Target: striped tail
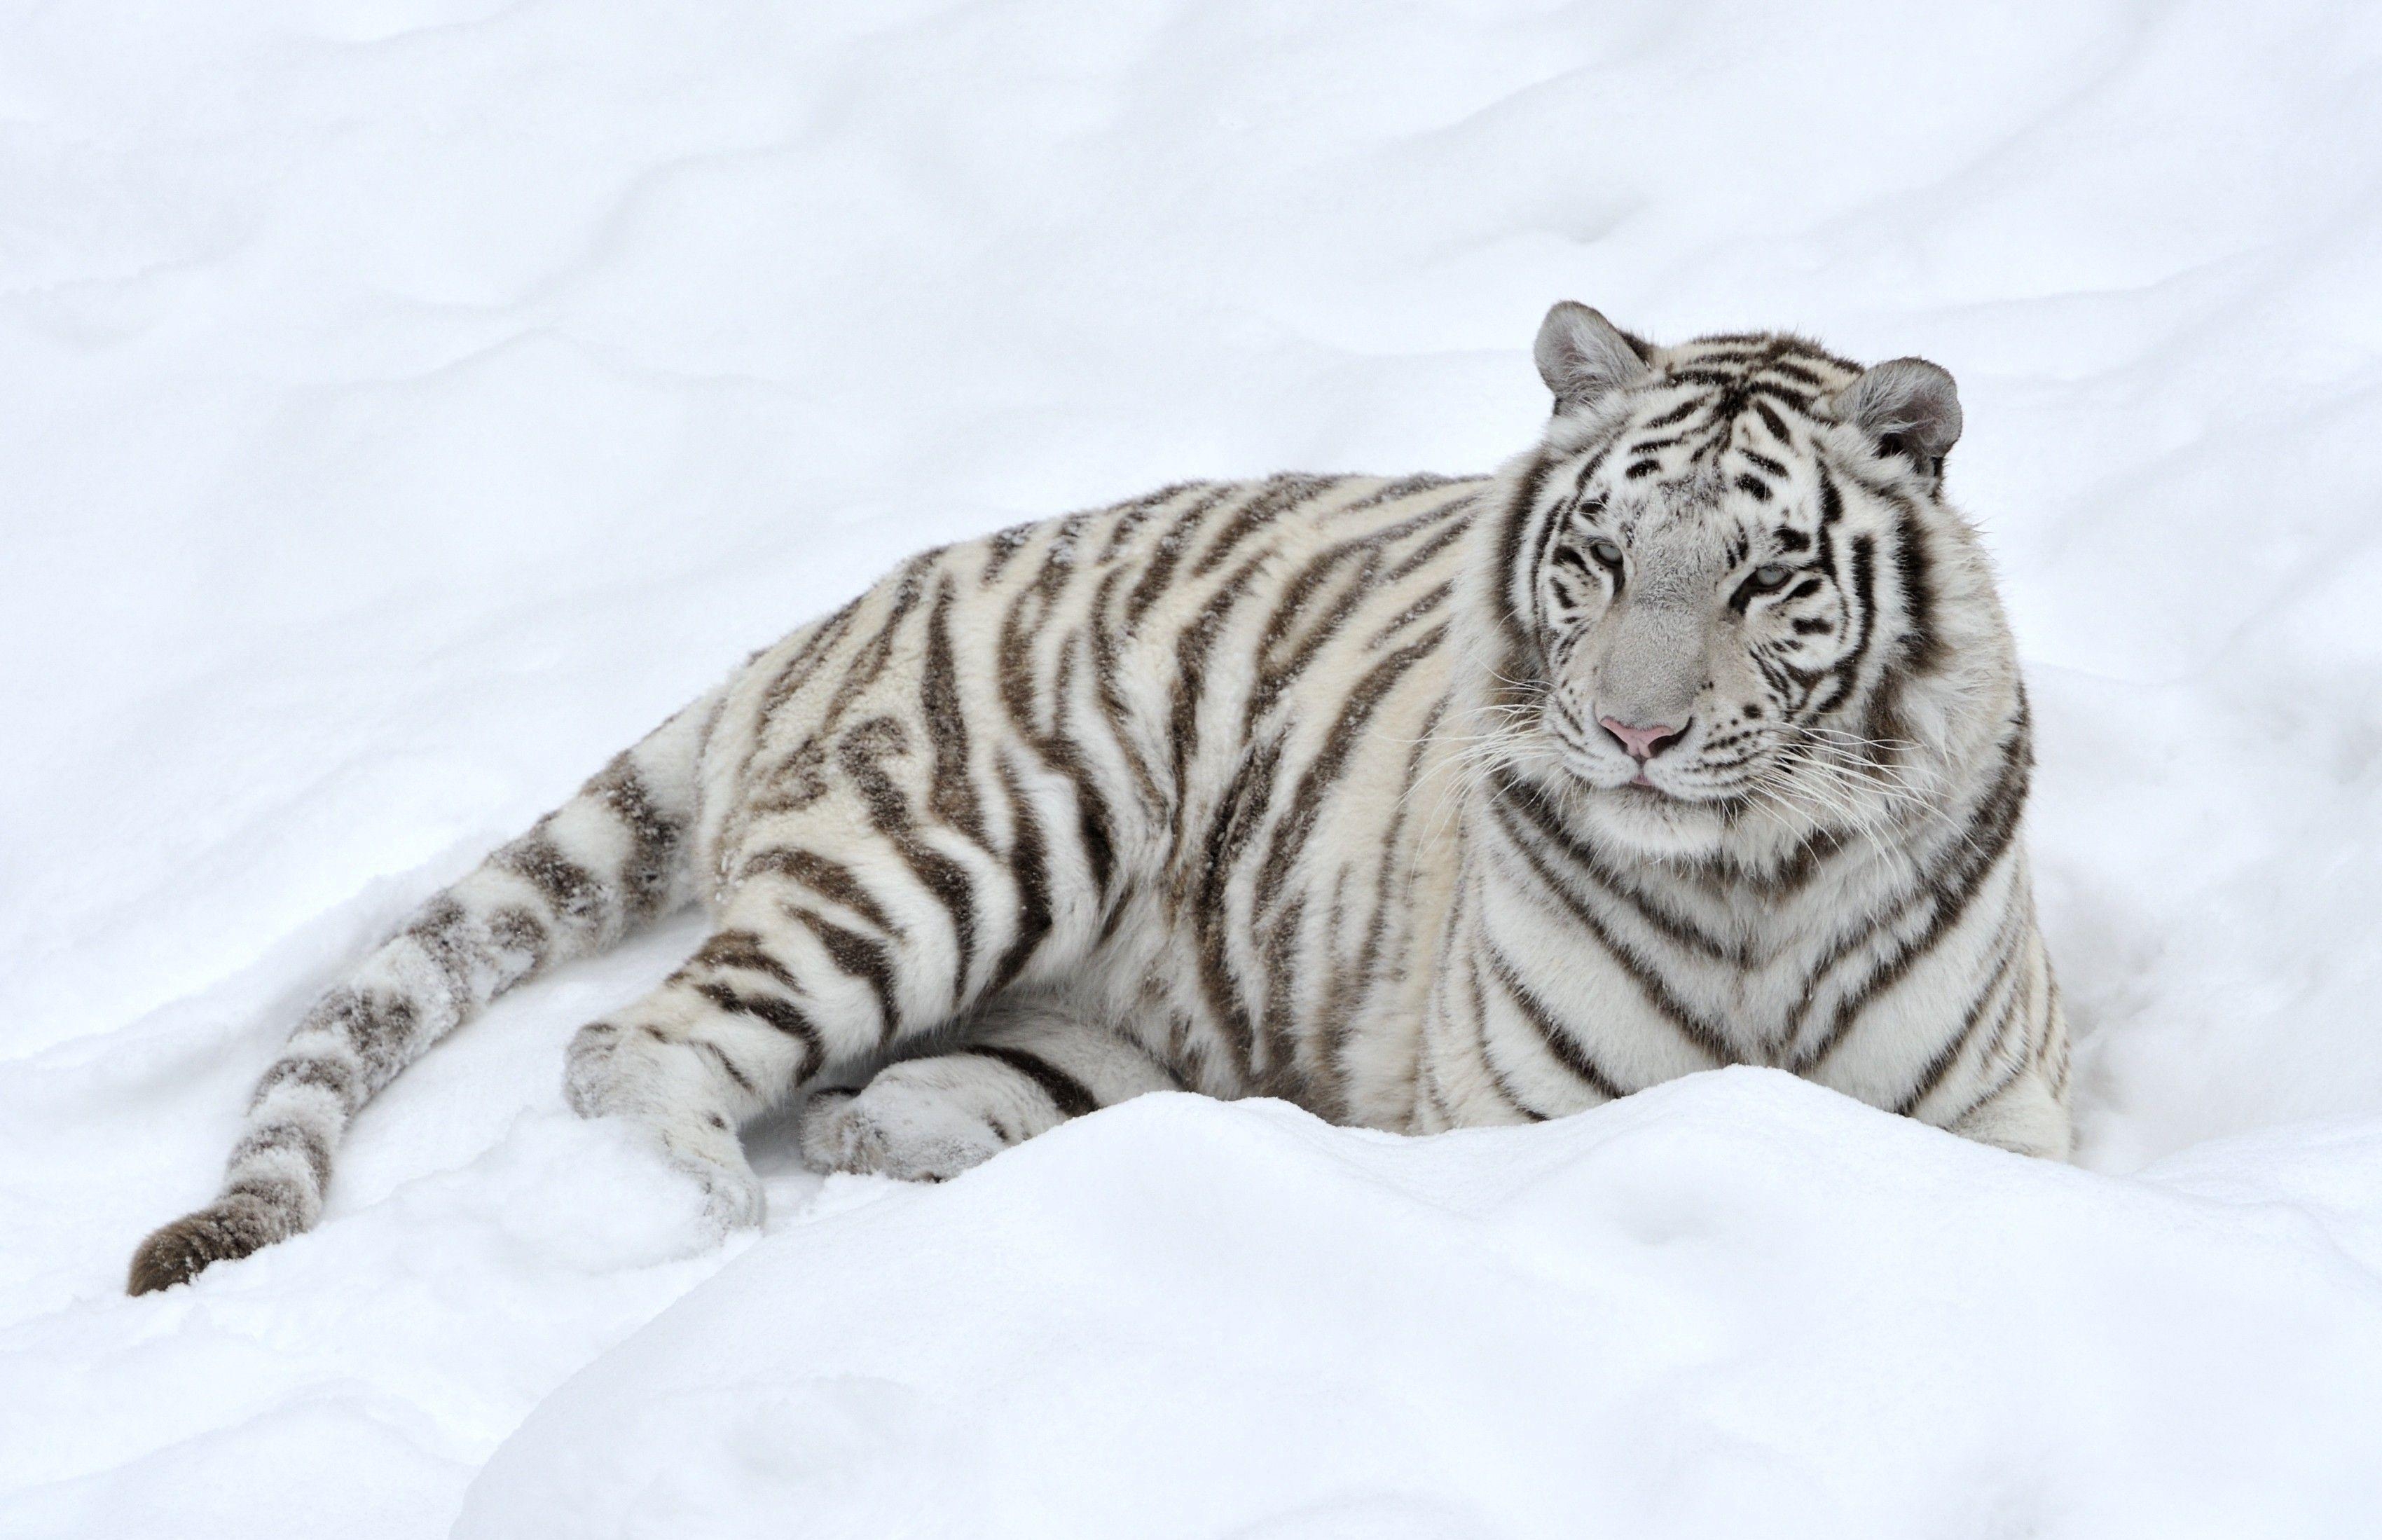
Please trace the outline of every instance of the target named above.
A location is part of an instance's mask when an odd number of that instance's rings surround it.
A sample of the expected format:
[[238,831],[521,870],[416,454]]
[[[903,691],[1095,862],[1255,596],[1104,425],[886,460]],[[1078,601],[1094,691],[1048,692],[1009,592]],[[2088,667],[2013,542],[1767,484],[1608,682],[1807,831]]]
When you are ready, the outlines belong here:
[[351,1117],[408,1065],[498,995],[557,963],[598,952],[694,895],[688,854],[696,814],[696,765],[720,698],[716,693],[685,708],[586,782],[574,796],[420,909],[347,979],[318,998],[255,1088],[217,1200],[151,1234],[133,1256],[128,1287],[135,1296],[185,1282],[215,1262],[239,1258],[312,1226],[319,1215],[336,1150]]

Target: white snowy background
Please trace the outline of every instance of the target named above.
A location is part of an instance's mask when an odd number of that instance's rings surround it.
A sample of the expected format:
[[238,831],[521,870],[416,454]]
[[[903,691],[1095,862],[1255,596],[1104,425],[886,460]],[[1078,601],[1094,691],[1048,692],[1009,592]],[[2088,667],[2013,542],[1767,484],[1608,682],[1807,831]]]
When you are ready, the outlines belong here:
[[[2382,1517],[2382,6],[2283,0],[1763,5],[1750,0],[707,0],[700,5],[488,0],[11,1],[0,11],[0,1533],[9,1536],[1188,1535],[1320,1540],[1512,1535],[2372,1536]],[[1969,418],[1951,479],[2000,561],[2041,724],[2032,833],[2044,913],[2080,1046],[2078,1168],[2021,1162],[1754,1070],[1700,1077],[1563,1124],[1417,1142],[1327,1128],[1283,1105],[1152,1099],[1069,1127],[942,1189],[805,1177],[778,1127],[754,1137],[774,1204],[765,1236],[697,1248],[689,1195],[620,1137],[561,1109],[559,1053],[575,1026],[656,979],[695,939],[687,921],[513,997],[424,1061],[361,1119],[318,1231],[162,1297],[120,1295],[129,1247],[211,1191],[246,1088],[305,1001],[393,920],[739,659],[919,546],[1198,475],[1490,468],[1541,425],[1529,339],[1562,296],[1657,338],[1779,325],[1867,359],[1920,352],[1956,372]]]

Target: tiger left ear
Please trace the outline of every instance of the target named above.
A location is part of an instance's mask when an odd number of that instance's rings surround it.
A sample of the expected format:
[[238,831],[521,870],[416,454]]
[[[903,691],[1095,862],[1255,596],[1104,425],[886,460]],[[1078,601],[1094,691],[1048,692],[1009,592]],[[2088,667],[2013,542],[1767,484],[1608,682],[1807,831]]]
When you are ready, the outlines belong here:
[[1555,398],[1555,410],[1558,414],[1586,410],[1649,372],[1639,344],[1594,309],[1572,301],[1557,302],[1546,314],[1534,345],[1534,359],[1543,380]]
[[1836,413],[1840,420],[1863,431],[1880,453],[1909,459],[1922,474],[1940,482],[1945,458],[1962,432],[1963,417],[1953,376],[1941,366],[1919,358],[1901,358],[1872,366],[1837,398]]

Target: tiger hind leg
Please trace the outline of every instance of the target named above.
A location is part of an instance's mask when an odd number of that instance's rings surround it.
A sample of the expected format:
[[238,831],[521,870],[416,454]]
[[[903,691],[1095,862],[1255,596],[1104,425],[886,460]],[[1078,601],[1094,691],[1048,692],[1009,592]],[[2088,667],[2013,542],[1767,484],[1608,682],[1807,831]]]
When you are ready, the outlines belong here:
[[816,1169],[931,1181],[946,1180],[1068,1119],[1148,1091],[1177,1089],[1177,1081],[1142,1049],[1117,1033],[1046,1002],[1002,1002],[988,1006],[971,1022],[963,1045],[931,1055],[904,1059],[886,1066],[857,1090],[820,1090],[806,1107],[799,1140],[804,1159]]
[[582,1029],[566,1057],[565,1100],[582,1117],[620,1117],[644,1132],[672,1166],[695,1181],[704,1194],[706,1220],[719,1231],[758,1225],[763,1217],[762,1186],[743,1154],[737,1126],[775,1105],[799,1078],[800,1068],[780,1045],[736,1029],[733,1021],[703,1021],[704,1014],[663,995]]
[[[748,880],[720,916],[720,926],[678,970],[643,999],[582,1029],[567,1052],[565,1100],[583,1117],[619,1117],[635,1127],[705,1193],[706,1217],[720,1231],[761,1223],[764,1191],[743,1152],[739,1129],[820,1078],[867,1064],[939,1029],[950,1017],[939,970],[918,956],[923,926],[896,930],[866,904],[848,904],[834,920],[810,906],[821,901],[778,873]],[[1086,1048],[1065,1055],[1123,1095],[1123,1072],[1089,1067],[1097,1053]]]
[[731,925],[715,932],[687,962],[647,996],[580,1029],[565,1055],[564,1091],[567,1103],[583,1117],[617,1117],[638,1128],[671,1164],[696,1181],[705,1195],[706,1217],[720,1231],[756,1225],[763,1219],[763,1189],[743,1150],[739,1126],[772,1110],[815,1077],[866,1057],[889,1033],[873,1005],[856,1014],[848,992],[834,989],[834,969],[819,967],[792,936]]

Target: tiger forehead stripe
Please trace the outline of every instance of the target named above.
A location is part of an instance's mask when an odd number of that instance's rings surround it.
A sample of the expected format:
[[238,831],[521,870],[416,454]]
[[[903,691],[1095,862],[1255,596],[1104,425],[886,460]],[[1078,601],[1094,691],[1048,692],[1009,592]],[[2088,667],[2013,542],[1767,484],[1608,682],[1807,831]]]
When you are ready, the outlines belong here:
[[2069,1049],[2028,887],[2021,829],[2032,736],[2008,634],[1972,531],[1942,502],[1942,462],[1960,426],[1951,376],[1916,359],[1862,369],[1789,335],[1728,333],[1662,349],[1568,303],[1550,311],[1532,354],[1555,406],[1537,444],[1495,475],[1283,476],[1186,483],[914,556],[843,608],[757,653],[412,917],[309,1007],[251,1096],[216,1200],[143,1242],[128,1287],[162,1289],[312,1226],[349,1123],[405,1066],[502,992],[691,905],[706,909],[710,937],[657,986],[581,1029],[563,1063],[565,1099],[579,1114],[619,1117],[697,1187],[717,1230],[756,1223],[764,1195],[735,1130],[806,1092],[799,1148],[817,1167],[939,1180],[1068,1119],[1157,1089],[1286,1097],[1332,1120],[1409,1133],[1556,1117],[1715,1064],[1782,1066],[1900,1113],[2014,1150],[2064,1152]]

